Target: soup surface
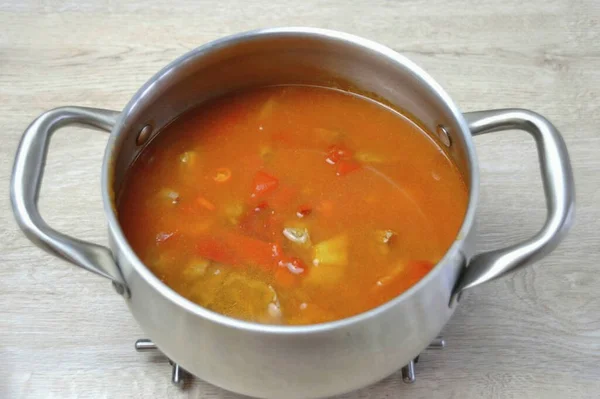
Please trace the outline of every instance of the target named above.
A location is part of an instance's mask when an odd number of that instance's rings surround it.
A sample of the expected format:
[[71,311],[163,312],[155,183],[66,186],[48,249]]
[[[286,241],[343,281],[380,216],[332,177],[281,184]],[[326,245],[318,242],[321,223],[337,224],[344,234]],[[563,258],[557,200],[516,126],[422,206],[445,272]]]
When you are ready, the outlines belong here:
[[312,324],[344,318],[371,309],[402,293],[426,275],[454,241],[467,208],[468,191],[457,168],[436,143],[410,119],[365,97],[327,88],[303,86],[273,86],[236,93],[201,105],[177,119],[150,143],[130,169],[118,202],[119,219],[127,240],[141,260],[165,283],[188,299],[214,311],[244,320],[276,324]]

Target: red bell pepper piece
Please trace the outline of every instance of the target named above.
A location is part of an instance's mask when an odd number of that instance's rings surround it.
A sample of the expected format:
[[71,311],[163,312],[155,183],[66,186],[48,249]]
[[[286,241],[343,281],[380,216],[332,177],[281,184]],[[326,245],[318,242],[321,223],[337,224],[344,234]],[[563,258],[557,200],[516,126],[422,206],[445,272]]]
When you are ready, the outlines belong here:
[[263,171],[258,171],[255,176],[253,182],[253,192],[252,197],[270,192],[276,189],[279,184],[279,180]]
[[299,206],[296,213],[297,217],[302,218],[308,216],[312,211],[312,207],[306,204],[304,204]]
[[328,148],[326,162],[330,164],[336,164],[342,160],[349,159],[351,158],[353,154],[352,151],[346,148],[339,145],[333,145]]
[[247,236],[233,233],[226,233],[212,237],[202,237],[196,244],[195,248],[197,253],[204,258],[217,262],[232,266],[238,266],[253,265],[267,271],[274,270],[283,255],[283,251],[278,244],[264,241]]
[[353,160],[342,160],[337,164],[336,175],[339,176],[344,176],[348,174],[361,168],[361,165],[357,162]]

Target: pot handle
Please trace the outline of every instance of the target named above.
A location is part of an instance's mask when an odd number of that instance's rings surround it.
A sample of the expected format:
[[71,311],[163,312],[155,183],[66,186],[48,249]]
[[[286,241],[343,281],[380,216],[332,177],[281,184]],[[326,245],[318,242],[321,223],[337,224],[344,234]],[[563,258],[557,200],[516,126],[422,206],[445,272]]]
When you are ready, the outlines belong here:
[[454,288],[454,295],[458,295],[463,291],[507,274],[540,259],[549,253],[556,247],[566,234],[574,220],[575,200],[574,180],[566,146],[559,132],[546,118],[532,111],[521,109],[502,109],[464,113],[469,128],[474,136],[499,131],[516,129],[528,132],[534,137],[538,152],[542,178],[548,212],[546,220],[541,230],[531,238],[521,243],[504,248],[478,254],[472,258]]
[[40,215],[37,204],[50,138],[55,131],[64,126],[76,124],[110,132],[120,114],[119,112],[109,110],[69,106],[52,109],[39,116],[25,131],[20,142],[14,162],[11,180],[11,200],[14,214],[19,227],[34,244],[52,254],[82,268],[112,280],[118,292],[122,294],[128,292],[123,278],[110,250],[106,247],[80,240],[61,233],[51,228]]

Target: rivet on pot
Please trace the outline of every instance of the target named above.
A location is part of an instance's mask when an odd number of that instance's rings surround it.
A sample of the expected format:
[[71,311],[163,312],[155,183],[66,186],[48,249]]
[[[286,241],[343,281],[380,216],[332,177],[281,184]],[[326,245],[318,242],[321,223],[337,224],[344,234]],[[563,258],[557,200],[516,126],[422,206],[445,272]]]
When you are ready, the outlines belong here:
[[447,128],[442,125],[438,125],[437,128],[437,133],[438,137],[443,144],[447,147],[450,147],[452,143],[451,140],[449,133],[447,129]]
[[153,129],[151,125],[147,125],[142,128],[138,134],[136,141],[136,145],[140,146],[146,143],[148,139],[149,139]]

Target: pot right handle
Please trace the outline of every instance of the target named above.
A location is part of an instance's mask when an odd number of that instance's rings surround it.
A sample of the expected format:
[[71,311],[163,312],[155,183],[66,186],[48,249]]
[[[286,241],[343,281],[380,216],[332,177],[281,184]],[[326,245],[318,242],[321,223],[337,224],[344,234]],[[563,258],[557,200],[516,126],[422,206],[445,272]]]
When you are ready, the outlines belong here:
[[541,259],[555,248],[567,233],[574,219],[575,199],[574,179],[566,146],[559,132],[546,118],[532,111],[521,109],[502,109],[495,110],[472,112],[464,114],[469,128],[474,136],[493,132],[517,129],[530,133],[536,141],[547,208],[547,218],[541,230],[531,238],[521,243],[507,247],[477,254],[470,261],[454,288],[454,296],[465,290],[495,279]]

